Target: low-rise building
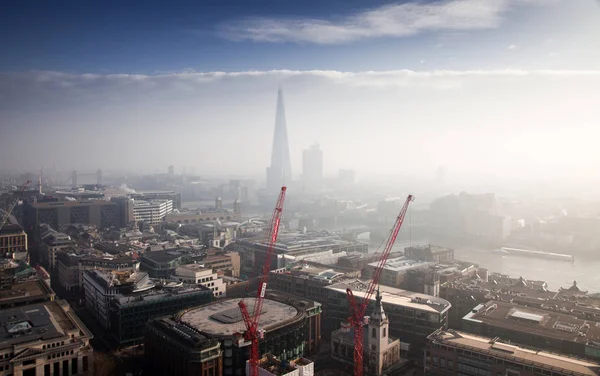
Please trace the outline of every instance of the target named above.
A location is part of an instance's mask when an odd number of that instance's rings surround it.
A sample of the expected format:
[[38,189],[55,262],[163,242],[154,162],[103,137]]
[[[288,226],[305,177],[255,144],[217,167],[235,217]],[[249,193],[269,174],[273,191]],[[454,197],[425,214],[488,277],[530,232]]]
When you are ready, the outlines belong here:
[[175,271],[175,274],[171,277],[173,280],[182,282],[188,284],[198,284],[203,286],[212,291],[215,297],[225,297],[226,291],[226,286],[222,278],[218,277],[217,273],[214,273],[212,269],[206,268],[202,265],[198,264],[189,264],[178,267]]
[[91,333],[77,317],[65,301],[52,301],[0,310],[0,324],[3,329],[0,333],[0,374],[19,376],[56,375],[80,376],[93,374],[93,350],[89,342],[92,337]]
[[494,375],[521,376],[546,375],[559,376],[593,376],[600,375],[600,364],[559,354],[522,347],[495,337],[483,337],[452,330],[439,330],[428,337],[427,352],[425,358],[425,376],[463,375],[467,376]]
[[108,272],[97,270],[87,270],[83,272],[83,284],[86,308],[96,319],[103,328],[107,330],[110,329],[111,320],[110,319],[109,309],[113,298],[118,294],[125,294],[136,293],[146,291],[155,287],[154,282],[149,279],[148,273],[127,271],[119,272],[114,271]]
[[502,301],[491,301],[477,306],[463,318],[462,330],[487,337],[498,337],[522,345],[529,346],[580,357],[600,359],[600,315],[594,314],[593,318],[583,319],[575,316],[567,309],[548,310],[529,307]]

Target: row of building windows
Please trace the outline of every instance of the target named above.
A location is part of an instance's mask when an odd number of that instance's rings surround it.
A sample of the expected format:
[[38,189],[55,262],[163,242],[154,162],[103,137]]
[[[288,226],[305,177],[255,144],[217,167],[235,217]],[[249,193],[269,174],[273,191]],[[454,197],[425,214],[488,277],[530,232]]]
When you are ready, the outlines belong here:
[[46,345],[42,345],[42,349],[50,348],[54,348],[60,346],[62,346],[66,343],[63,341],[59,342],[58,342]]
[[47,356],[47,360],[52,359],[59,357],[61,357],[69,355],[73,355],[74,353],[74,351],[72,350],[70,351],[69,351],[58,353],[52,354]]

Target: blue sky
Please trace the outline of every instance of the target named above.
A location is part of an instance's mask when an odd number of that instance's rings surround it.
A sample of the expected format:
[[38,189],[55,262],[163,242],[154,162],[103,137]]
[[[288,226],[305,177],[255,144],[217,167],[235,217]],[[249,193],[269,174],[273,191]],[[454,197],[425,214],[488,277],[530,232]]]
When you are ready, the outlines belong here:
[[[594,69],[597,65],[600,55],[593,43],[598,42],[600,10],[592,0],[478,0],[410,1],[309,0],[305,1],[273,0],[155,1],[24,1],[5,2],[0,13],[0,43],[5,51],[0,58],[0,71],[49,70],[84,73],[147,73],[193,69],[200,71],[230,71],[282,69],[330,69],[346,71],[406,69],[478,69],[510,67],[548,69]],[[413,32],[386,32],[377,28],[398,28],[398,21],[414,28]],[[461,4],[467,9],[462,16],[452,15],[444,8]],[[364,25],[364,14],[379,11],[378,19],[372,24]],[[393,8],[403,6],[407,17],[394,15]],[[427,11],[439,18],[433,22],[423,22]],[[329,23],[330,29],[316,29],[317,23]],[[352,34],[359,27],[358,36],[340,37],[344,32]],[[268,27],[284,29],[280,34]]]
[[301,152],[317,140],[324,151],[326,173],[332,175],[340,168],[408,176],[433,176],[440,164],[447,168],[449,179],[491,181],[554,179],[563,182],[595,182],[600,163],[595,142],[600,136],[597,126],[600,115],[600,3],[594,0],[456,0],[362,1],[356,0],[150,1],[21,1],[3,2],[0,11],[0,168],[36,169],[53,164],[62,169],[165,171],[168,165],[193,167],[203,174],[251,174],[262,178],[270,157],[278,85],[284,88],[293,173],[301,175]]

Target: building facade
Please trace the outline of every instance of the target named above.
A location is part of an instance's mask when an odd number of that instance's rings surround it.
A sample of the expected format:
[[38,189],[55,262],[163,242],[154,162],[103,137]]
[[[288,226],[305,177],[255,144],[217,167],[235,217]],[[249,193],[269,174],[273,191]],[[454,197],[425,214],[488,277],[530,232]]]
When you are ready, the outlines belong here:
[[303,162],[302,179],[304,184],[304,188],[309,191],[320,189],[323,179],[323,153],[318,144],[313,144],[310,148],[303,151]]
[[26,260],[28,253],[28,247],[27,234],[20,225],[7,223],[0,230],[0,255],[5,258],[11,258],[19,260]]
[[142,255],[140,266],[141,270],[148,272],[151,278],[171,279],[171,276],[175,274],[175,270],[182,265],[188,264],[192,261],[190,256],[175,249],[168,250],[147,252]]
[[96,270],[87,270],[83,272],[83,285],[86,309],[94,316],[103,329],[110,330],[111,323],[109,310],[113,299],[117,294],[128,294],[146,291],[153,288],[155,285],[149,278],[148,273],[138,272],[107,272]]
[[133,206],[133,212],[135,220],[142,221],[151,225],[156,225],[161,223],[165,219],[166,215],[173,211],[173,202],[170,200],[160,200],[156,199],[147,201],[143,200],[135,200]]
[[206,268],[199,264],[189,264],[178,267],[175,271],[175,273],[171,278],[173,280],[189,284],[200,284],[213,292],[214,297],[225,297],[226,291],[226,286],[222,278],[219,278],[217,274],[211,269]]
[[148,321],[145,337],[145,355],[146,365],[145,374],[156,376],[170,375],[175,376],[216,376],[223,375],[223,360],[221,343],[214,339],[209,339],[188,327],[169,318],[159,318]]
[[418,245],[405,248],[405,257],[409,259],[437,263],[449,263],[454,261],[454,250],[449,248],[434,246],[429,244],[427,245]]
[[504,342],[498,338],[477,336],[464,332],[439,330],[428,337],[424,371],[426,376],[464,375],[469,376],[528,376],[541,375],[564,376],[591,376],[600,375],[600,364],[580,359],[573,358],[563,354],[553,353],[526,348],[510,343]]
[[202,286],[184,286],[179,287],[148,290],[141,292],[118,294],[111,300],[109,313],[110,321],[111,335],[119,346],[128,346],[143,343],[147,320],[158,317],[172,315],[184,309],[210,303],[213,299],[212,291]]

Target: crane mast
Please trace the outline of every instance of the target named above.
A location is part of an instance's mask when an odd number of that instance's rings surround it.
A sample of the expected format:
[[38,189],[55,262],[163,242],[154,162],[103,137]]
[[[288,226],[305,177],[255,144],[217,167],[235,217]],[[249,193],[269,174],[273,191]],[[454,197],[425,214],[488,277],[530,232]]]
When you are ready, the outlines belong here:
[[350,287],[346,290],[351,310],[351,315],[349,319],[350,325],[354,330],[354,376],[363,376],[363,328],[365,324],[365,313],[383,270],[383,268],[389,256],[403,223],[409,204],[414,200],[414,196],[409,194],[396,220],[388,238],[376,268],[361,303],[358,304]]
[[262,274],[258,277],[259,283],[257,293],[254,303],[253,310],[250,314],[247,306],[243,300],[238,303],[246,329],[243,335],[244,339],[251,342],[250,367],[250,376],[259,376],[258,364],[260,355],[259,352],[259,343],[260,335],[258,327],[264,301],[270,269],[273,250],[277,240],[286,192],[286,186],[282,187],[271,219],[268,239],[268,245],[266,258],[262,268]]

